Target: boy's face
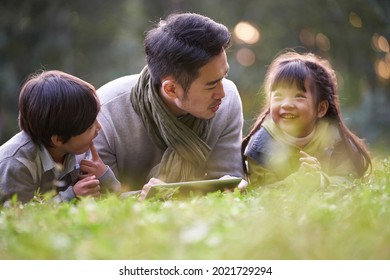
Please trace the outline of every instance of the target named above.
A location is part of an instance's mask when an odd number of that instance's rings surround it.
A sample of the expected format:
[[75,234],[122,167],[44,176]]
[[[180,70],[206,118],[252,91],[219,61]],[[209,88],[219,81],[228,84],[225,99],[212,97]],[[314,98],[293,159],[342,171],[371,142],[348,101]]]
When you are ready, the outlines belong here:
[[92,141],[98,134],[98,133],[101,128],[100,124],[96,119],[95,122],[85,131],[81,134],[72,137],[65,143],[63,143],[61,148],[67,153],[80,154],[87,152]]

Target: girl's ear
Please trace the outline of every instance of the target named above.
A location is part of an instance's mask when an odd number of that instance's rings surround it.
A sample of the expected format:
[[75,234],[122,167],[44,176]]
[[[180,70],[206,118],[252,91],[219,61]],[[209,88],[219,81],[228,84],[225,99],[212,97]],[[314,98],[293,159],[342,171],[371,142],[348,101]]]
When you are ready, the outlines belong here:
[[329,107],[329,102],[326,100],[324,100],[320,102],[318,106],[318,111],[317,116],[318,118],[322,118],[327,112]]
[[51,138],[52,143],[54,147],[57,147],[62,145],[63,143],[64,145],[63,141],[62,137],[61,137],[57,135],[52,135]]

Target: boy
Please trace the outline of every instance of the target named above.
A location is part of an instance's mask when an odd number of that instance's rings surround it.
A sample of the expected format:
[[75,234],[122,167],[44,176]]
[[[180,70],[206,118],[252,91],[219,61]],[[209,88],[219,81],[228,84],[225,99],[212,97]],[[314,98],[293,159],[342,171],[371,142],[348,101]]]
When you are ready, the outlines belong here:
[[[60,71],[47,71],[31,77],[22,87],[19,98],[19,127],[21,131],[0,147],[0,203],[2,204],[16,195],[18,200],[24,203],[30,201],[36,192],[43,193],[54,190],[58,193],[53,199],[58,202],[71,200],[83,196],[98,196],[102,192],[120,192],[120,184],[109,167],[104,164],[95,149],[92,141],[97,135],[101,127],[96,118],[100,109],[100,104],[93,86],[78,78]],[[91,158],[86,160],[86,155],[91,153]]]

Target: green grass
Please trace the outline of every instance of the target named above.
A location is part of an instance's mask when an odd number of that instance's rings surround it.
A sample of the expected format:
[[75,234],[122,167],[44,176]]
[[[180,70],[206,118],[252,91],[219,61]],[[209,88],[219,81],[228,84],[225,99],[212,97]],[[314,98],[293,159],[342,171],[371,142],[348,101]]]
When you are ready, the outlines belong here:
[[0,208],[0,259],[174,259],[268,259],[272,260],[305,259],[390,259],[390,159],[375,160],[373,175],[367,180],[356,180],[353,184],[325,189],[310,189],[304,186],[290,186],[273,189],[262,188],[250,190],[247,194],[233,193],[215,193],[183,200],[151,201],[139,202],[132,198],[123,199],[113,196],[98,200],[85,199],[75,203],[65,203],[58,205],[37,201],[8,208]]

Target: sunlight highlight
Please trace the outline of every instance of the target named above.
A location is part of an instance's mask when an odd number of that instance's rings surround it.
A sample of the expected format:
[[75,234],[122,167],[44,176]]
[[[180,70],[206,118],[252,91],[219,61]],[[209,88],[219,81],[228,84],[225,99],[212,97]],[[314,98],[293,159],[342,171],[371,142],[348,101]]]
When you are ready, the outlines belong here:
[[237,24],[234,29],[234,34],[237,39],[242,42],[248,44],[253,44],[257,43],[260,39],[260,32],[258,28],[254,25],[253,24],[248,22],[242,21]]
[[239,64],[240,64],[247,67],[253,65],[256,59],[254,52],[251,49],[247,48],[242,48],[237,52],[236,57],[236,58]]
[[306,46],[314,46],[315,44],[315,37],[312,32],[306,29],[302,29],[300,32],[299,37],[301,42]]
[[357,28],[361,28],[363,24],[361,19],[360,16],[359,16],[354,12],[350,12],[349,17],[349,21],[352,26]]
[[377,75],[381,78],[386,80],[390,79],[390,66],[386,61],[387,60],[382,60],[377,60],[375,63],[375,70]]
[[372,37],[371,41],[373,49],[379,52],[381,52],[388,53],[390,50],[389,44],[387,39],[383,36],[376,33],[372,36]]
[[330,46],[330,41],[327,36],[321,33],[318,33],[315,38],[316,43],[319,49],[323,51],[329,51],[331,47]]

